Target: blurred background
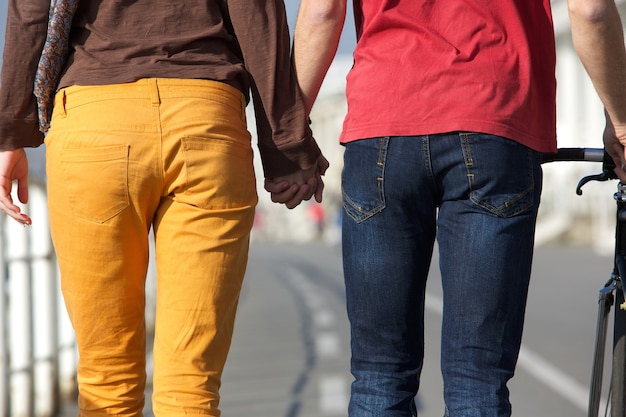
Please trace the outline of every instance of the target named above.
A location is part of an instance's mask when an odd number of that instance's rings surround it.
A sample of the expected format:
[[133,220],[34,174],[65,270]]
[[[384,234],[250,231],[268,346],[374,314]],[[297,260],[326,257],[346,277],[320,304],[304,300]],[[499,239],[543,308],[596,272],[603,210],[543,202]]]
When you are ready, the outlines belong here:
[[[351,378],[349,371],[349,331],[345,315],[340,246],[341,196],[340,179],[343,151],[338,139],[346,109],[344,92],[345,78],[352,63],[351,53],[356,42],[350,6],[339,50],[312,113],[312,130],[331,166],[325,176],[324,203],[305,202],[292,211],[272,203],[264,190],[260,160],[255,159],[259,198],[247,275],[241,298],[233,345],[224,376],[222,407],[224,416],[255,415],[261,417],[345,416]],[[584,416],[595,331],[597,293],[611,271],[615,219],[614,182],[585,185],[583,196],[576,196],[575,187],[581,177],[601,171],[597,163],[558,163],[544,166],[544,189],[537,229],[537,251],[527,317],[525,340],[516,377],[511,384],[514,416]],[[32,228],[24,229],[0,216],[0,280],[3,290],[0,305],[0,413],[4,416],[28,417],[69,416],[77,414],[75,375],[76,351],[71,330],[58,289],[58,273],[47,229],[44,148],[29,150],[31,200],[24,209],[35,219]],[[603,109],[573,49],[569,29],[566,0],[552,0],[557,45],[558,119],[559,147],[602,147]],[[428,287],[426,319],[426,355],[420,391],[416,401],[421,417],[435,417],[444,414],[438,359],[441,294],[435,258]],[[154,294],[157,288],[152,263],[147,282],[147,327],[150,335],[154,324]],[[286,0],[287,17],[293,31],[299,0]],[[4,40],[7,0],[0,0],[0,46]],[[145,416],[151,416],[150,387],[146,394]],[[248,108],[251,134],[255,137],[252,108]],[[619,7],[626,13],[626,1],[618,0]]]

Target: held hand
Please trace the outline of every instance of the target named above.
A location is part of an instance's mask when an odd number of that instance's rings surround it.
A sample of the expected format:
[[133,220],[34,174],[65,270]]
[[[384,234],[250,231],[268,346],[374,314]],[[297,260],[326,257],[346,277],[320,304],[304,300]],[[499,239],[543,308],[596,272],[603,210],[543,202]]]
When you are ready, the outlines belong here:
[[317,181],[315,177],[311,177],[305,184],[299,184],[291,181],[290,176],[286,176],[279,179],[265,179],[265,188],[271,195],[271,200],[276,203],[284,204],[287,208],[292,209],[298,206],[303,201],[308,201],[313,195],[317,187]]
[[324,183],[322,177],[325,173],[329,166],[329,163],[323,155],[320,155],[316,163],[315,177],[316,179],[317,187],[314,194],[315,199],[318,203],[322,202]]
[[321,176],[325,173],[329,165],[328,161],[321,154],[314,166],[306,170],[302,170],[286,176],[265,180],[265,190],[271,193],[272,202],[284,204],[287,208],[292,209],[299,205],[303,201],[307,201],[314,196],[316,201],[321,203],[324,186]]
[[606,118],[606,124],[603,136],[605,150],[613,160],[616,166],[615,172],[621,182],[626,183],[626,125],[614,124],[605,112]]
[[17,194],[19,201],[25,204],[28,200],[28,163],[25,151],[21,149],[6,151],[0,151],[0,209],[6,213],[11,217],[23,225],[32,225],[32,220],[25,214],[23,214],[18,206],[14,204],[11,196],[13,180],[17,180]]

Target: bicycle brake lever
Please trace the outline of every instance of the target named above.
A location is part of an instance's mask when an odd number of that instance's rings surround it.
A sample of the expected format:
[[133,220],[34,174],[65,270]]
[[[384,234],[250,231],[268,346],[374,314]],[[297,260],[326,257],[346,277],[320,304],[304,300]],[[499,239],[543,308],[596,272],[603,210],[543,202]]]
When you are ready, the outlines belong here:
[[576,189],[576,194],[578,195],[582,195],[582,187],[587,183],[591,181],[596,181],[603,182],[608,180],[612,178],[612,176],[606,171],[605,171],[600,174],[587,176],[583,177],[579,182]]

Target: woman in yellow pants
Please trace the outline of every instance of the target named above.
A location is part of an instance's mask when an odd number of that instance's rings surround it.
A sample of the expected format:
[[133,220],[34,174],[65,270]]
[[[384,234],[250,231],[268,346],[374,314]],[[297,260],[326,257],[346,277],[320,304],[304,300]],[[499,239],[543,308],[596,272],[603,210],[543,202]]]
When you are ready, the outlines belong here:
[[[23,148],[42,144],[45,135],[51,231],[60,267],[63,296],[76,333],[79,352],[78,374],[80,416],[140,416],[144,405],[146,336],[144,314],[149,230],[153,228],[156,241],[157,289],[153,409],[157,417],[193,414],[218,416],[220,378],[230,345],[238,298],[247,262],[249,238],[257,200],[250,135],[246,126],[245,109],[250,91],[255,104],[259,148],[266,178],[280,183],[289,195],[289,208],[312,195],[321,198],[321,176],[327,165],[308,128],[307,115],[289,58],[289,39],[282,0],[197,0],[186,1],[142,0],[107,2],[63,0],[47,0],[10,0],[0,95],[0,208],[22,224],[31,221],[11,200],[12,181],[17,180],[17,195],[24,203],[27,198],[27,162]],[[51,71],[59,61],[61,72]]]

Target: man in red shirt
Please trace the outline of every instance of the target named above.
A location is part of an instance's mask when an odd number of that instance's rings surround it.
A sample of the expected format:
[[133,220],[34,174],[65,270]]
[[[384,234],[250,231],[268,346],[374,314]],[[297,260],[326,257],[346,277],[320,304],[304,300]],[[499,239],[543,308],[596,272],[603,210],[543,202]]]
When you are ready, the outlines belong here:
[[[506,1],[466,0],[444,1],[406,0],[353,0],[357,37],[353,66],[347,78],[347,112],[340,140],[345,147],[343,177],[343,253],[348,315],[351,323],[353,383],[349,408],[350,417],[409,417],[413,412],[423,358],[423,323],[425,288],[435,237],[438,241],[444,300],[441,350],[446,417],[510,416],[511,412],[507,382],[513,375],[520,347],[533,250],[535,226],[542,181],[539,153],[556,150],[555,118],[555,42],[549,0]],[[619,166],[623,163],[626,140],[626,57],[621,23],[613,0],[569,0],[574,43],[607,109],[606,146]],[[294,37],[294,55],[298,79],[310,110],[336,49],[345,16],[346,0],[302,0]],[[290,193],[281,193],[274,182],[266,186],[284,201]],[[626,171],[616,170],[622,180],[626,179]]]

